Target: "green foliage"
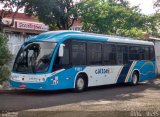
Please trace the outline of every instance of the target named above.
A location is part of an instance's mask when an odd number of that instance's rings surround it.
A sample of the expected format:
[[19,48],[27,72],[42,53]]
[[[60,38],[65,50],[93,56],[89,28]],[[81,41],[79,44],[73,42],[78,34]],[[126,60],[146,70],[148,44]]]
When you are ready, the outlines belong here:
[[150,28],[149,32],[152,36],[159,37],[160,39],[160,13],[157,13],[153,15],[148,18],[150,22],[149,25]]
[[75,4],[74,6],[73,0],[40,0],[26,0],[27,2],[26,8],[25,11],[28,14],[37,16],[39,19],[41,21],[48,25],[52,29],[68,29],[72,26],[74,21],[76,20],[78,16],[77,15],[77,8]]
[[86,0],[79,4],[80,14],[82,17],[82,23],[84,31],[91,32],[103,33],[105,34],[118,35],[143,38],[143,32],[148,32],[150,28],[148,16],[142,15],[139,10],[138,7],[134,7],[130,8],[128,4],[129,3],[122,4],[118,2],[115,0]]
[[28,14],[33,15],[38,17],[40,21],[44,22],[45,24],[49,25],[50,29],[53,30],[63,29],[64,30],[69,29],[73,24],[76,19],[80,16],[82,20],[83,30],[87,32],[91,32],[107,34],[114,35],[128,36],[142,39],[146,37],[143,36],[144,32],[146,32],[154,36],[159,37],[160,33],[158,32],[160,21],[159,22],[160,17],[156,14],[152,16],[147,16],[140,13],[140,10],[138,6],[130,7],[128,2],[125,0],[84,0],[78,4],[74,5],[73,0],[46,0],[33,0],[24,0],[25,2],[25,13]]
[[144,31],[139,29],[135,27],[133,28],[132,28],[129,30],[126,29],[122,29],[118,31],[118,35],[130,37],[138,39],[145,39],[144,32]]
[[10,75],[9,70],[7,66],[7,64],[11,59],[11,55],[8,49],[7,44],[7,39],[5,35],[1,33],[0,34],[0,83],[5,80],[9,78],[9,73]]
[[10,72],[8,67],[9,66],[5,65],[1,67],[0,68],[0,83],[2,83],[4,81],[8,80],[9,76],[10,76]]

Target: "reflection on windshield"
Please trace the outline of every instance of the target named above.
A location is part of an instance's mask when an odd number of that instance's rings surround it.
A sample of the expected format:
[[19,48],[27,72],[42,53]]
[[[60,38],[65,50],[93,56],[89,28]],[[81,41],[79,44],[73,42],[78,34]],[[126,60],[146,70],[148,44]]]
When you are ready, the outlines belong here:
[[15,61],[15,63],[13,69],[14,72],[27,73],[44,72],[46,72],[47,71],[50,64],[51,59],[52,55],[53,52],[56,45],[56,43],[46,42],[35,42],[31,43],[28,43],[21,47],[20,51],[19,52]]

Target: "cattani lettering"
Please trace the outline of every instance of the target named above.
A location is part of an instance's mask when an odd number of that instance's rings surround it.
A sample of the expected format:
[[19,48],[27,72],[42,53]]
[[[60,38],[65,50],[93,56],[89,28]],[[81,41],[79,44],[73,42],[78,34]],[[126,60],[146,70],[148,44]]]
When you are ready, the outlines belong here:
[[95,74],[106,74],[110,72],[109,67],[108,69],[100,68],[101,69],[96,69],[95,72]]

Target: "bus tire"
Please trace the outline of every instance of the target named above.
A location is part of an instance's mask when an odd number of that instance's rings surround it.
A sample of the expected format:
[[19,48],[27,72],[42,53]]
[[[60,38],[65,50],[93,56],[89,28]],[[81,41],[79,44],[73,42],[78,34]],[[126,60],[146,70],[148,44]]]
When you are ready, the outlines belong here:
[[81,92],[84,91],[87,87],[87,82],[85,78],[84,79],[83,75],[78,75],[76,79],[75,85],[75,89],[73,89],[77,92]]
[[132,80],[131,85],[135,86],[136,85],[138,84],[139,80],[139,76],[137,72],[134,72],[132,75]]

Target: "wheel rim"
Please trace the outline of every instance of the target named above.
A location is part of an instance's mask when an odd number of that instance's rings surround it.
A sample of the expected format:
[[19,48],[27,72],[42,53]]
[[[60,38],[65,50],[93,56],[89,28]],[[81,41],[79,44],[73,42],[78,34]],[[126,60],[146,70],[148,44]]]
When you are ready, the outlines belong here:
[[136,74],[134,74],[133,77],[133,84],[137,84],[138,79]]
[[84,87],[84,82],[83,78],[79,78],[77,81],[77,86],[78,90],[82,90]]

